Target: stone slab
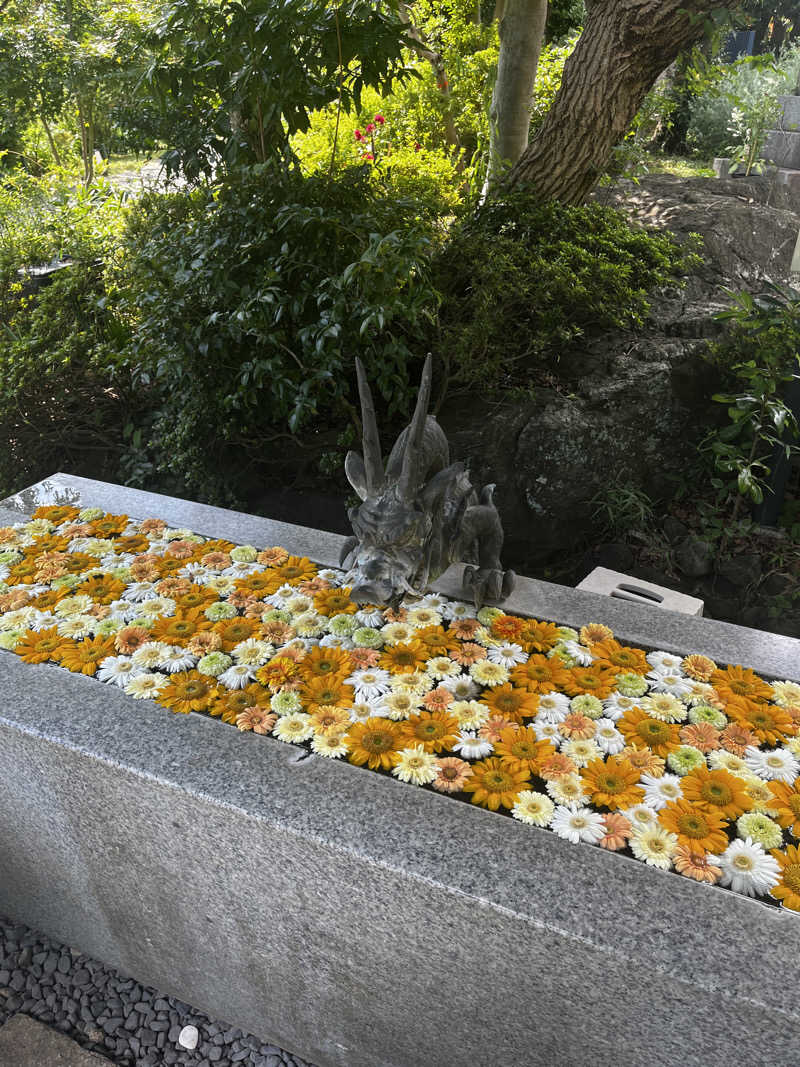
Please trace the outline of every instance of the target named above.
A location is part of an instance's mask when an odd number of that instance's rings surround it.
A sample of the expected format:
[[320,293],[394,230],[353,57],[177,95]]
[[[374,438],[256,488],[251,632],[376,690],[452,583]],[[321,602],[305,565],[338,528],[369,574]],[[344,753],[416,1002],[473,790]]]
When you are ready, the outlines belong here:
[[[630,603],[552,583],[519,577],[513,594],[505,603],[509,611],[539,617],[578,627],[591,620],[605,623],[625,640],[678,653],[702,652],[721,662],[743,663],[770,677],[800,678],[800,644],[799,640],[715,620],[691,618],[676,612]],[[17,513],[20,522],[42,503],[63,503],[94,505],[140,517],[150,515],[162,517],[176,526],[188,526],[195,531],[261,547],[278,544],[328,567],[336,565],[345,539],[339,535],[94,480],[63,474],[57,474],[0,502],[0,506]],[[461,565],[455,565],[434,584],[434,588],[448,596],[458,596],[462,594]]]
[[[325,1067],[466,1067],[481,1063],[525,1067],[677,1064],[701,1067],[796,1063],[800,1018],[800,916],[588,846],[571,846],[550,833],[341,762],[327,760],[267,737],[252,737],[201,715],[179,716],[53,666],[30,666],[8,652],[0,656],[0,910],[190,1003]],[[553,586],[523,582],[521,605],[613,607],[624,629],[650,628],[650,642],[684,644],[709,628],[722,641],[723,625]],[[239,519],[223,512],[204,532],[224,536]],[[741,649],[767,638],[729,626]],[[101,506],[137,513],[108,489]],[[795,669],[779,672],[800,679],[798,643],[787,640]],[[147,510],[184,524],[167,511],[164,502]]]
[[779,129],[796,130],[800,129],[800,96],[790,95],[780,95],[778,98],[782,108],[782,113],[778,123]]
[[692,616],[703,616],[704,601],[671,589],[602,567],[596,567],[577,585],[578,589],[641,604]]
[[84,1049],[70,1038],[23,1014],[16,1014],[0,1028],[0,1067],[109,1067],[110,1060],[93,1052]]
[[768,133],[763,152],[765,159],[781,168],[800,169],[800,132],[788,130],[773,130]]

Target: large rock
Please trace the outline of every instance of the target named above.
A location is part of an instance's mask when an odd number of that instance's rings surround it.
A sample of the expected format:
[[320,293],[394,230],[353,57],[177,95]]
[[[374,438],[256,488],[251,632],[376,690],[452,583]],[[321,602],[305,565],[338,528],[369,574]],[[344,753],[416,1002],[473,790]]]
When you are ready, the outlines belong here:
[[759,203],[736,182],[650,178],[637,185],[621,182],[607,200],[637,220],[684,236],[699,232],[704,238],[704,264],[683,288],[672,287],[655,295],[646,329],[635,333],[620,331],[587,340],[582,351],[563,356],[556,387],[537,390],[529,401],[508,401],[490,408],[481,397],[446,408],[440,416],[458,457],[468,457],[475,481],[494,482],[507,536],[507,558],[519,567],[535,568],[601,535],[597,496],[605,496],[622,514],[629,502],[622,495],[637,490],[657,500],[670,492],[670,475],[684,471],[700,436],[714,418],[716,406],[709,399],[719,384],[712,369],[699,358],[699,350],[721,330],[713,316],[728,304],[723,289],[756,289],[766,280],[786,280],[800,222],[793,212]]

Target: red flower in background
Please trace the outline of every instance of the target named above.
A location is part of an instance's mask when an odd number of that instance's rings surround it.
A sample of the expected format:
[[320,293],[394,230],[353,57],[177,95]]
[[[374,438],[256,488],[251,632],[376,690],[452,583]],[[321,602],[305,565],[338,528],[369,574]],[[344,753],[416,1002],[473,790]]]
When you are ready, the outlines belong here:
[[365,140],[364,136],[360,129],[356,129],[354,132],[354,136],[356,141],[360,142]]
[[385,119],[382,114],[376,114],[374,117],[374,121],[380,125],[384,125]]

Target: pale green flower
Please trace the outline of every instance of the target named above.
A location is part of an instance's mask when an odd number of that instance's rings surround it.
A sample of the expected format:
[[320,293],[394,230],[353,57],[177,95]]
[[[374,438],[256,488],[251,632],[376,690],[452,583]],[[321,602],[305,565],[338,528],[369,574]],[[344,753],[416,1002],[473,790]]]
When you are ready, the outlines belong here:
[[81,550],[86,554],[99,557],[114,553],[116,550],[114,543],[111,539],[103,538],[89,538],[81,543]]
[[10,629],[12,630],[0,631],[0,648],[13,651],[18,643],[24,636],[26,631],[19,629]]
[[724,713],[709,705],[705,704],[699,704],[690,709],[689,714],[689,721],[694,724],[704,723],[708,723],[718,729],[723,729],[727,724],[728,720]]
[[578,660],[567,652],[566,646],[562,642],[558,642],[547,654],[548,658],[558,657],[565,668],[571,668],[578,665]]
[[123,620],[112,618],[105,618],[97,623],[95,630],[96,636],[108,636],[117,632],[126,625]]
[[284,623],[288,625],[292,624],[292,617],[290,613],[279,609],[272,609],[263,613],[260,620],[265,623],[276,621]]
[[247,545],[238,546],[231,550],[230,555],[232,561],[236,563],[242,563],[247,564],[255,562],[258,554],[257,550],[253,546]]
[[328,620],[327,627],[328,631],[333,635],[339,637],[348,637],[358,628],[353,615],[338,614],[333,616]]
[[484,607],[477,614],[478,621],[485,627],[490,628],[493,622],[498,618],[505,614],[502,610],[496,607]]
[[113,578],[126,584],[130,584],[133,580],[130,568],[125,566],[120,566],[111,568],[110,568],[108,572]]
[[197,664],[197,669],[200,673],[216,677],[224,672],[233,662],[232,658],[223,652],[218,651],[214,651],[202,657]]
[[379,630],[368,627],[358,627],[352,634],[352,639],[355,645],[360,647],[379,648],[383,645],[383,637]]
[[272,696],[270,703],[271,710],[280,716],[293,714],[302,710],[302,704],[299,696],[293,691],[282,691]]
[[622,695],[630,697],[638,697],[644,695],[648,689],[648,684],[645,678],[639,674],[634,672],[625,672],[616,676],[616,688]]
[[12,549],[0,552],[0,565],[12,565],[22,558],[22,553]]
[[579,633],[574,628],[563,626],[557,627],[558,638],[559,642],[574,641],[579,643]]
[[765,850],[778,849],[783,845],[783,833],[779,824],[764,814],[757,812],[749,812],[740,816],[736,822],[738,836],[743,839],[750,837],[754,841],[762,845]]
[[74,589],[80,584],[82,580],[81,576],[74,574],[68,574],[55,579],[51,583],[51,588],[59,590],[64,589]]
[[671,770],[681,776],[685,775],[701,766],[705,766],[705,757],[699,750],[691,746],[684,745],[679,747],[668,755],[667,762]]
[[209,605],[205,609],[204,614],[210,621],[214,622],[235,617],[238,615],[237,609],[232,605],[225,601],[218,601]]
[[78,520],[82,523],[86,523],[91,522],[100,518],[105,514],[103,510],[99,508],[88,507],[80,510],[78,514]]
[[581,713],[591,719],[597,719],[602,717],[604,710],[602,702],[596,697],[590,694],[582,694],[571,699],[571,707],[572,711]]

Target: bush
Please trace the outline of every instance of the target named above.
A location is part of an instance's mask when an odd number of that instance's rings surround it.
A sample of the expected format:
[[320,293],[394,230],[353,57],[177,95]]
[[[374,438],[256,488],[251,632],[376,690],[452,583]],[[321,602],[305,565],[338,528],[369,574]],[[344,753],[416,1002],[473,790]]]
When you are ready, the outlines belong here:
[[405,414],[414,391],[417,371],[411,364],[424,349],[438,301],[428,277],[428,260],[436,230],[414,203],[377,192],[361,167],[335,182],[320,174],[307,179],[255,166],[220,187],[142,198],[131,220],[117,299],[139,322],[126,354],[129,370],[144,391],[148,391],[155,419],[147,447],[155,471],[178,479],[183,491],[207,499],[232,500],[247,466],[277,449],[295,448],[302,433],[350,420],[353,358],[358,353],[390,411]]
[[[113,260],[124,217],[122,200],[103,187],[89,192],[68,187],[55,178],[41,181],[18,175],[5,181],[0,209],[0,492],[9,492],[51,473],[58,466],[116,477],[118,460],[126,448],[124,433],[133,411],[129,383],[120,366],[120,354],[128,339],[128,327],[109,309],[102,262]],[[36,293],[31,279],[17,272],[25,267],[49,262],[56,256],[73,261],[71,266],[58,272],[47,287]]]
[[692,250],[681,248],[673,236],[632,228],[619,212],[596,205],[569,207],[556,202],[540,203],[530,191],[521,191],[489,201],[476,214],[457,225],[446,248],[437,259],[435,281],[442,294],[440,351],[454,381],[466,387],[513,385],[526,382],[544,368],[556,368],[560,355],[590,331],[641,326],[649,308],[647,292],[678,277],[699,261]]

